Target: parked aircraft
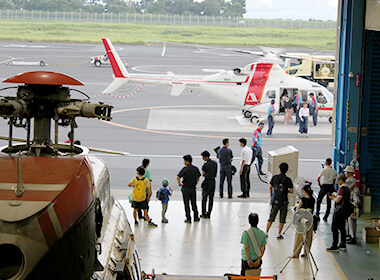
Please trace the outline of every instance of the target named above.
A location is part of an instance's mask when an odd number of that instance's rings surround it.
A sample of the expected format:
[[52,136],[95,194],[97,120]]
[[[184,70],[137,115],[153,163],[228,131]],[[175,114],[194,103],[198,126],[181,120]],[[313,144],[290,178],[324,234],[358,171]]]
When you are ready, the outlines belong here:
[[242,68],[236,68],[231,70],[221,71],[215,74],[207,76],[192,76],[176,75],[172,72],[168,72],[166,75],[160,74],[132,74],[127,71],[122,62],[114,47],[109,39],[103,38],[103,42],[111,64],[114,74],[114,81],[102,92],[105,94],[113,93],[124,84],[131,82],[168,86],[172,87],[171,95],[178,96],[186,89],[195,90],[199,90],[213,96],[223,100],[228,103],[236,105],[243,109],[243,113],[246,118],[250,118],[253,123],[258,122],[261,117],[266,115],[272,99],[275,99],[275,106],[277,114],[285,111],[281,104],[282,97],[287,93],[292,100],[293,94],[297,92],[301,95],[303,100],[307,102],[311,102],[309,94],[312,93],[316,96],[319,104],[319,117],[328,117],[331,123],[333,106],[333,95],[324,87],[314,82],[301,78],[288,76],[285,72],[278,64],[272,63],[251,63]]

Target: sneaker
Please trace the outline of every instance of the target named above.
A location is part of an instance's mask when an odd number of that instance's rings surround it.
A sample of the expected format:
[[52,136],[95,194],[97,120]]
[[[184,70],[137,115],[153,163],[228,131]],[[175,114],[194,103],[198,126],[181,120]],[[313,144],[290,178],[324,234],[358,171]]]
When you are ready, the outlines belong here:
[[136,219],[135,221],[135,225],[137,226],[138,225],[138,221]]
[[277,239],[283,239],[284,237],[280,234],[281,235],[277,236]]
[[332,246],[326,249],[326,251],[331,252],[339,252],[339,247],[335,245],[332,245]]
[[187,223],[191,224],[191,220],[187,219],[183,221],[186,223]]
[[351,244],[352,245],[357,244],[357,242],[356,238],[351,238],[350,240],[345,243],[347,244]]
[[157,224],[156,224],[151,221],[149,221],[148,224],[148,226],[152,226],[157,227]]
[[200,218],[198,217],[196,218],[194,218],[194,222],[196,222],[200,221]]
[[348,250],[346,248],[346,244],[340,244],[339,246],[339,250],[344,251]]
[[162,223],[168,223],[168,221],[165,217],[163,220],[162,218]]
[[206,214],[202,214],[201,213],[200,218],[206,219],[210,217]]
[[[246,198],[248,197],[244,194],[237,196],[239,198]],[[231,196],[231,198],[232,198],[232,197]]]

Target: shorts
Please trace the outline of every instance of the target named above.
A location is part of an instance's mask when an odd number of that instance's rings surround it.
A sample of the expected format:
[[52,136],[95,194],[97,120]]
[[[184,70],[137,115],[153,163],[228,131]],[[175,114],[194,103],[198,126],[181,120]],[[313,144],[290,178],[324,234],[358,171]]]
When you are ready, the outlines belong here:
[[272,222],[274,222],[277,215],[278,211],[280,211],[280,223],[286,223],[286,219],[288,207],[288,206],[287,202],[285,205],[280,206],[272,204],[269,220],[267,221]]
[[134,201],[132,201],[132,208],[139,209],[139,208],[145,210],[149,209],[148,208],[148,204],[147,200],[145,200],[140,202]]

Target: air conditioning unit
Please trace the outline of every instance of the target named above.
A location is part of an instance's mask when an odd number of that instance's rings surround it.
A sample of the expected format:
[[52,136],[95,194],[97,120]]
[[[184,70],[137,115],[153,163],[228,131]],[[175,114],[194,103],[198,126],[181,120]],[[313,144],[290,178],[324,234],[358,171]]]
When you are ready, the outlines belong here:
[[[280,173],[279,167],[280,163],[285,162],[288,164],[289,168],[288,172],[285,174],[294,182],[298,175],[298,171],[299,151],[295,147],[291,146],[287,146],[285,147],[270,151],[268,151],[268,161],[267,176],[268,184],[273,176]],[[295,199],[296,195],[294,190],[293,195],[289,194],[289,205],[294,207],[295,203]]]

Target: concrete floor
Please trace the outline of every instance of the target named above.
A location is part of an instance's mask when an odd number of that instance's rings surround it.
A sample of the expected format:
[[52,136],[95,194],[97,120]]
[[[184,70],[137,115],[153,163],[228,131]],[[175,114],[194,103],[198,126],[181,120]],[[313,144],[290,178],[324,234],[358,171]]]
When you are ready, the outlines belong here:
[[[178,275],[194,275],[221,276],[227,273],[239,274],[241,262],[241,236],[243,231],[249,228],[247,217],[252,212],[259,213],[259,228],[265,231],[266,223],[269,216],[269,203],[256,201],[252,199],[240,200],[236,198],[229,200],[216,198],[211,219],[203,219],[199,222],[190,224],[184,223],[184,214],[183,203],[178,189],[170,202],[167,214],[168,224],[161,224],[161,203],[155,200],[150,203],[150,216],[158,225],[157,229],[150,227],[140,219],[139,226],[135,226],[135,237],[143,269],[148,274],[154,269],[157,274],[164,273]],[[306,258],[293,259],[286,268],[283,273],[279,274],[292,252],[294,237],[294,231],[291,227],[286,233],[283,240],[276,240],[279,223],[275,222],[269,233],[267,248],[263,258],[262,276],[269,276],[278,275],[278,279],[312,279],[312,275]],[[325,250],[326,246],[319,234],[315,234],[312,246],[312,253],[319,269],[315,279],[348,279],[344,274],[332,255]],[[120,200],[126,210],[129,220],[133,225],[132,210],[127,200]],[[288,211],[287,224],[291,221],[293,210]],[[350,254],[349,250],[343,254]]]

